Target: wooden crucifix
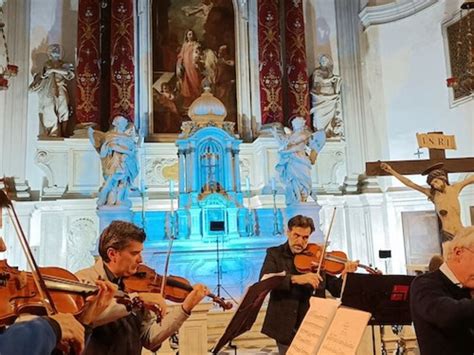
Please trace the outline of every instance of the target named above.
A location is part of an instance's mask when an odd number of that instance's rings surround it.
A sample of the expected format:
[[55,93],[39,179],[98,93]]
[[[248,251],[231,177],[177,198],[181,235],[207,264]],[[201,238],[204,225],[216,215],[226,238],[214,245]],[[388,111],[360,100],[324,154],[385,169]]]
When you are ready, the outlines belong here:
[[[449,173],[474,172],[474,158],[446,158],[445,149],[456,149],[454,136],[447,136],[442,134],[442,132],[430,132],[426,135],[418,135],[418,140],[420,148],[437,146],[441,148],[429,148],[429,159],[409,160],[385,161],[396,171],[403,175],[414,175],[421,174],[428,169],[436,164],[443,163],[443,168]],[[380,167],[381,161],[376,162],[370,162],[366,163],[366,176],[384,176],[391,175]]]
[[[401,161],[371,162],[366,163],[366,175],[371,176],[392,175],[407,186],[425,194],[434,205],[437,214],[441,222],[441,227],[443,234],[444,240],[449,240],[453,238],[459,230],[463,227],[461,222],[460,213],[459,193],[466,186],[470,184],[474,184],[474,174],[467,178],[452,185],[449,184],[447,173],[474,172],[474,158],[446,158],[445,153],[445,149],[456,149],[454,136],[443,135],[442,132],[431,132],[427,134],[416,134],[420,148],[425,147],[429,147],[429,159],[418,160],[414,161],[406,160]],[[427,182],[429,187],[420,186],[404,176],[418,174],[427,175]]]

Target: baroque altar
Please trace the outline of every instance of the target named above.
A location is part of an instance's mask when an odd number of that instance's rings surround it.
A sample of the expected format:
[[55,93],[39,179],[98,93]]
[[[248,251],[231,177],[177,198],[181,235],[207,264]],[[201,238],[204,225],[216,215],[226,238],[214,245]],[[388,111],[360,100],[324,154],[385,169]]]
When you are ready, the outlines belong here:
[[[240,236],[239,229],[245,231],[244,209],[241,189],[239,149],[241,142],[234,133],[234,122],[224,122],[227,112],[223,104],[210,93],[208,88],[189,108],[189,115],[192,121],[184,121],[182,128],[182,133],[177,141],[179,166],[178,225],[177,234],[179,238],[188,238],[194,240],[207,240],[217,233],[221,233],[228,238],[236,238]],[[213,224],[220,228],[211,228]]]

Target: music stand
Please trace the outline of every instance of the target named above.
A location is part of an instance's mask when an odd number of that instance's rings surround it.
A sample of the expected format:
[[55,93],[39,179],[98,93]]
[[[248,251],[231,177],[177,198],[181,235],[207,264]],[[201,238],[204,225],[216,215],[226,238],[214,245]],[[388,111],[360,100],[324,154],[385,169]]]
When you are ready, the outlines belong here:
[[250,330],[256,319],[265,298],[271,290],[279,286],[285,277],[284,275],[277,275],[256,283],[248,288],[239,306],[233,316],[224,333],[211,351],[213,355],[216,354],[228,343],[238,336],[249,330]]
[[217,296],[221,298],[221,289],[234,301],[235,301],[231,295],[222,285],[222,268],[220,254],[220,245],[219,239],[225,232],[225,221],[210,221],[209,230],[212,232],[221,232],[216,234],[215,233],[216,241],[216,253],[217,275],[217,282],[216,289],[213,291],[217,290]]
[[411,325],[412,321],[409,305],[409,291],[411,283],[416,276],[402,275],[375,275],[348,273],[346,284],[341,301],[344,306],[350,307],[369,312],[372,314],[368,324],[372,326],[373,353],[375,354],[375,344],[374,325],[381,325],[381,333],[384,325]]
[[362,310],[373,314],[368,324],[373,325],[410,325],[412,321],[409,306],[409,290],[411,282],[416,277],[407,275],[372,275],[366,274],[348,273],[343,296],[341,301],[342,305]]

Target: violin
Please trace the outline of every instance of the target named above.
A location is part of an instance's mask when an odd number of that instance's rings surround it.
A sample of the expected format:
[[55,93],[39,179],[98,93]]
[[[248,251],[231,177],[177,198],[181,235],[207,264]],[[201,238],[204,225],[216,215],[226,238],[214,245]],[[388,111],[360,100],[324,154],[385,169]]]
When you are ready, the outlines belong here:
[[[297,270],[302,273],[314,272],[318,269],[321,258],[322,257],[323,247],[317,244],[309,243],[304,251],[294,256],[294,264]],[[326,251],[322,260],[321,270],[323,270],[327,273],[334,276],[342,273],[345,267],[345,263],[349,260],[346,254],[342,251],[334,251],[328,252]],[[358,267],[362,268],[371,274],[379,274],[382,272],[364,264],[359,264]]]
[[[40,293],[37,288],[31,272],[20,271],[16,268],[9,266],[6,260],[0,260],[0,326],[4,326],[12,324],[19,315],[24,314],[47,315],[47,310]],[[70,313],[76,316],[80,315],[84,309],[86,302],[85,298],[98,292],[98,287],[91,285],[81,283],[76,276],[67,270],[57,267],[42,267],[40,270],[54,306],[57,311],[63,313]],[[116,291],[115,297],[118,303],[136,305],[137,300],[131,300],[126,293],[120,291]]]
[[[161,293],[165,299],[178,303],[182,303],[190,292],[193,291],[193,288],[188,280],[182,277],[170,275],[165,278],[164,290],[162,290],[163,276],[159,275],[151,268],[141,263],[138,268],[136,273],[133,275],[124,279],[125,290],[130,293],[133,292],[146,292]],[[233,305],[221,298],[213,294],[208,294],[207,297],[210,297],[216,303],[225,310],[231,309]]]

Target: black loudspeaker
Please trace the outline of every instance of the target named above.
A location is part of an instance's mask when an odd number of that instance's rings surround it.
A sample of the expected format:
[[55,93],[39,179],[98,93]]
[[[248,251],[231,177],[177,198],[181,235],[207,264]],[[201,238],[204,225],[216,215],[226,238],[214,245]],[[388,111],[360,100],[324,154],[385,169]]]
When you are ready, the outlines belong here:
[[224,221],[211,221],[210,224],[210,231],[218,232],[219,231],[225,231],[225,226]]
[[392,254],[391,256],[391,250],[379,250],[379,258],[384,259],[391,258]]

